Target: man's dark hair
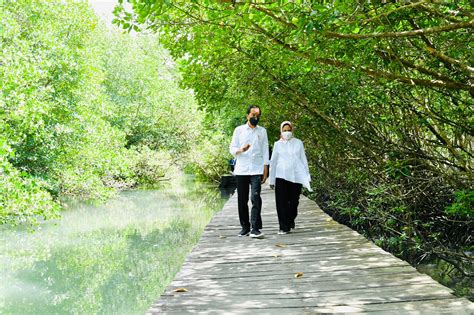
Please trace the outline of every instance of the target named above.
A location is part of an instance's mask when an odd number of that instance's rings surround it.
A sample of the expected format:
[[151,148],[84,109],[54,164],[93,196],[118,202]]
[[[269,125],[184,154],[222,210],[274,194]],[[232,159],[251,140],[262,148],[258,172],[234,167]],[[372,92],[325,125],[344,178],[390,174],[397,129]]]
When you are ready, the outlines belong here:
[[259,115],[263,114],[262,113],[262,111],[260,107],[256,105],[250,105],[247,110],[247,115],[250,114],[252,108],[258,108],[259,110]]

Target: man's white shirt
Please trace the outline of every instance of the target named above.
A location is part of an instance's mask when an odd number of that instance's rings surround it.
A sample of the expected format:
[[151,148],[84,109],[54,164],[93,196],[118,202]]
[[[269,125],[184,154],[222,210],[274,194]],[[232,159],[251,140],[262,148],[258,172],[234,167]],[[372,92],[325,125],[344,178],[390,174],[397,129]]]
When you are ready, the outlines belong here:
[[[252,128],[247,124],[235,128],[229,150],[232,155],[236,158],[236,162],[234,170],[234,175],[262,175],[264,172],[264,165],[269,165],[269,154],[268,139],[266,129],[260,126],[256,126],[255,128]],[[239,154],[235,154],[239,150],[246,144],[250,144],[250,148],[246,151]]]

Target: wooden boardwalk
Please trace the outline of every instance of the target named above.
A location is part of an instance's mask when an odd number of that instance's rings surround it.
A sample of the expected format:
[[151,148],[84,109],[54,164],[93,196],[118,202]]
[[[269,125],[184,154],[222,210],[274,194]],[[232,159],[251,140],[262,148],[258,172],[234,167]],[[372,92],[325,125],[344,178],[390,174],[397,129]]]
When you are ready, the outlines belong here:
[[474,314],[474,303],[454,296],[451,290],[439,284],[428,276],[419,273],[407,263],[382,250],[351,229],[334,221],[318,207],[316,203],[302,196],[300,203],[295,232],[287,235],[277,235],[278,227],[274,198],[274,192],[265,187],[262,191],[263,207],[262,212],[264,239],[236,236],[240,229],[237,213],[237,200],[235,194],[208,225],[199,242],[187,258],[181,270],[159,299],[152,306],[146,314],[163,313],[263,314],[363,313],[420,314],[446,313],[459,314]]

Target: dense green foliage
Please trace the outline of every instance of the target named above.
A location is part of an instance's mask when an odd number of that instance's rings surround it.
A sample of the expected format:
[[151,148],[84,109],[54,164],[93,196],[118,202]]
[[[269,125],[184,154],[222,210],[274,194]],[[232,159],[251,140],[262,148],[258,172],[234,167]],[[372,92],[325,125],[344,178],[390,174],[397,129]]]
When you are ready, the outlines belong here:
[[115,188],[126,188],[140,185],[151,186],[168,178],[186,163],[193,165],[196,170],[203,168],[199,159],[193,164],[191,153],[197,154],[197,140],[205,141],[200,125],[203,115],[197,108],[192,92],[181,89],[178,85],[179,76],[169,55],[158,43],[156,36],[150,35],[135,36],[108,29],[101,23],[87,3],[23,0],[19,1],[1,1],[0,48],[0,223],[15,225],[23,223],[36,224],[40,218],[57,218],[60,208],[58,200],[65,195],[87,198],[103,198],[111,195]]
[[297,136],[304,141],[309,158],[316,198],[322,206],[340,220],[362,231],[378,244],[412,261],[419,261],[427,257],[438,257],[448,262],[463,274],[472,276],[473,228],[472,157],[474,75],[472,30],[474,18],[470,1],[443,2],[435,1],[402,2],[354,1],[236,1],[227,0],[158,1],[130,0],[134,12],[126,12],[120,5],[116,10],[119,24],[128,29],[151,29],[160,34],[160,40],[180,65],[185,86],[193,89],[200,104],[213,114],[206,120],[229,136],[248,103],[256,103],[263,107],[263,122],[273,140],[277,139],[279,122],[288,118],[295,123]]

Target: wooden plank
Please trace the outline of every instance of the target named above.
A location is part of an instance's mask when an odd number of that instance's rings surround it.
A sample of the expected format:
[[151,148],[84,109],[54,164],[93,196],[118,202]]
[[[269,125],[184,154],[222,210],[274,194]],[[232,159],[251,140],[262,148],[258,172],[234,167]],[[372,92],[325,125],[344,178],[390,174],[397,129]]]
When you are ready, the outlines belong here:
[[[466,314],[472,314],[473,311],[472,304],[464,299],[453,299],[451,300],[437,300],[393,302],[391,303],[355,305],[340,305],[324,306],[300,307],[270,306],[265,309],[263,313],[276,313],[288,315],[295,314],[322,314],[345,313],[364,313],[387,314],[457,314],[461,315]],[[191,313],[208,314],[225,313],[240,314],[255,313],[249,308],[237,310],[221,308],[217,307],[211,310],[204,308],[179,308],[174,310],[169,307],[164,313],[162,307],[155,308],[151,308],[147,314],[154,314],[159,313],[174,314]],[[262,313],[261,310],[257,310],[258,315]]]
[[[266,235],[264,239],[254,239],[236,236],[240,228],[237,215],[237,200],[234,194],[220,212],[215,215],[207,226],[199,242],[188,256],[174,280],[146,314],[163,313],[230,313],[235,314],[256,313],[281,313],[290,314],[352,312],[403,313],[423,313],[430,312],[465,314],[474,314],[474,304],[466,299],[456,298],[450,290],[427,276],[419,273],[408,264],[377,247],[355,231],[336,222],[319,209],[316,203],[302,196],[295,231],[287,235],[277,235],[278,227],[273,192],[266,187],[262,191],[263,206],[262,211],[263,231]],[[186,288],[188,292],[174,292],[180,288]]]

